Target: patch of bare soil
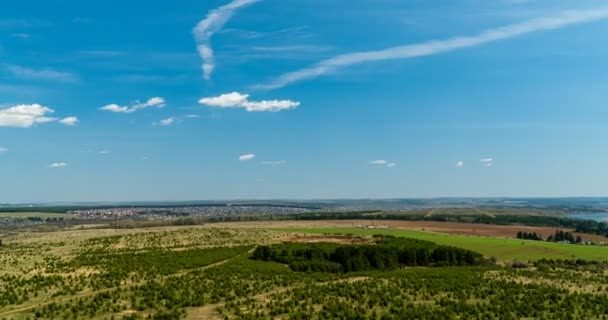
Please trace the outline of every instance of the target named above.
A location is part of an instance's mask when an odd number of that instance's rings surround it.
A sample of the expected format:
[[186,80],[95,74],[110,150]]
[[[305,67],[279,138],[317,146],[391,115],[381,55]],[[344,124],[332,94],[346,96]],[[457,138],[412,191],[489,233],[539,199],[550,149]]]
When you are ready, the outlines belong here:
[[309,235],[311,236],[303,235],[294,235],[296,236],[287,235],[279,239],[284,242],[312,243],[327,243],[350,244],[361,244],[370,242],[370,238],[366,237],[352,236],[321,236]]

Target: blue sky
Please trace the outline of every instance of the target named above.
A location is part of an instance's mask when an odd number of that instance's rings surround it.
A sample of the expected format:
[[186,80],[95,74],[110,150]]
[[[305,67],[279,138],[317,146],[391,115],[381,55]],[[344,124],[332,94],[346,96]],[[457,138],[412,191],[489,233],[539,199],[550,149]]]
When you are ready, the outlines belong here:
[[608,41],[608,6],[601,1],[513,0],[412,1],[384,0],[323,1],[319,0],[147,1],[145,6],[135,1],[22,0],[3,4],[0,14],[0,202],[309,198],[372,198],[462,196],[606,196],[608,176],[606,138],[608,134]]

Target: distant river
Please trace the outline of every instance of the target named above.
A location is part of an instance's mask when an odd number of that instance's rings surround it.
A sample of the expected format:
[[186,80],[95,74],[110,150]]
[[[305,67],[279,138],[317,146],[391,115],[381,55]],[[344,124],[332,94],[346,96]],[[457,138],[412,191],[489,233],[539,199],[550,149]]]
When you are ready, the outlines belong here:
[[580,213],[568,214],[567,216],[568,218],[581,219],[592,220],[597,221],[601,221],[605,222],[608,221],[608,213],[606,212],[599,212],[597,213]]

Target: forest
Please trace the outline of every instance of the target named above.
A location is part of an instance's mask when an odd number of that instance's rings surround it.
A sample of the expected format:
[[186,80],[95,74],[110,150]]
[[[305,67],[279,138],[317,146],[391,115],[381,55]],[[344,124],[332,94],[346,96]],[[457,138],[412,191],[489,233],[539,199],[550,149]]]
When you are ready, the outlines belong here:
[[253,253],[253,258],[265,261],[273,261],[288,265],[293,271],[334,272],[352,272],[374,270],[392,270],[406,266],[469,266],[487,263],[479,253],[454,247],[437,245],[431,242],[412,239],[381,236],[374,236],[377,243],[370,245],[300,244],[284,244],[269,246],[258,246]]

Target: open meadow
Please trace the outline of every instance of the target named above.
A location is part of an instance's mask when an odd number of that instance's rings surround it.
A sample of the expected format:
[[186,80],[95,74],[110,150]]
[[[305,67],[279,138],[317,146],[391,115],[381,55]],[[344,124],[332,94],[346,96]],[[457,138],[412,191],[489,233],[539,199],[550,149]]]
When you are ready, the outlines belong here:
[[[223,223],[194,226],[129,229],[78,229],[50,232],[13,232],[1,235],[0,260],[0,319],[325,319],[336,318],[361,319],[448,318],[493,318],[510,319],[535,318],[570,319],[565,314],[580,318],[604,318],[608,311],[608,274],[604,263],[590,262],[537,261],[542,258],[605,260],[607,247],[540,243],[513,239],[444,234],[399,228],[378,230],[360,229],[340,224],[357,222],[308,222]],[[511,267],[512,260],[534,260],[538,262],[518,262],[518,268]],[[372,236],[380,234],[397,238]]]

